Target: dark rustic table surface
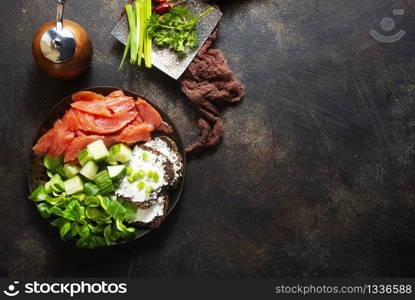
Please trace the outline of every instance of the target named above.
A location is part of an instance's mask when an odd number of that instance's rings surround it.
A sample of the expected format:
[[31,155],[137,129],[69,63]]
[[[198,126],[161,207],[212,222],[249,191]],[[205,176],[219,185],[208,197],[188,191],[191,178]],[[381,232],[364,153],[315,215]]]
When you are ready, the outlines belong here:
[[[65,16],[84,26],[90,34],[95,48],[91,70],[75,80],[61,81],[49,78],[35,66],[31,52],[31,39],[39,26],[54,17],[56,8],[53,0],[0,1],[0,218],[0,276],[79,276],[188,277],[229,276],[233,277],[388,276],[415,276],[415,55],[415,1],[406,0],[290,0],[225,1],[217,46],[226,56],[229,64],[246,87],[246,96],[241,104],[224,111],[226,133],[222,145],[216,150],[188,162],[184,194],[180,203],[163,227],[142,239],[124,246],[92,251],[77,249],[60,242],[57,233],[39,217],[32,203],[27,200],[26,169],[33,136],[44,115],[59,99],[82,88],[107,85],[127,88],[150,98],[175,120],[187,143],[197,135],[194,108],[180,91],[177,83],[156,69],[146,70],[128,66],[121,72],[116,71],[123,48],[110,35],[125,1],[119,0],[69,0]],[[407,31],[403,38],[393,43],[384,43],[371,37],[368,32],[373,29],[390,41],[401,30]]]

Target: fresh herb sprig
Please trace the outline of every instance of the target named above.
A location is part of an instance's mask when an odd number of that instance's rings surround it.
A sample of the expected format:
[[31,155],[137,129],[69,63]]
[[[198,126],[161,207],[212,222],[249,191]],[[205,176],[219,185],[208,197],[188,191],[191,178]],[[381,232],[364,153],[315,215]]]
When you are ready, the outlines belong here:
[[185,56],[188,51],[196,47],[198,38],[196,30],[197,23],[201,18],[214,9],[211,7],[203,12],[199,16],[195,17],[185,6],[176,6],[169,12],[161,16],[157,14],[152,14],[147,24],[147,31],[153,39],[156,44],[161,47],[167,47],[177,52],[179,56]]

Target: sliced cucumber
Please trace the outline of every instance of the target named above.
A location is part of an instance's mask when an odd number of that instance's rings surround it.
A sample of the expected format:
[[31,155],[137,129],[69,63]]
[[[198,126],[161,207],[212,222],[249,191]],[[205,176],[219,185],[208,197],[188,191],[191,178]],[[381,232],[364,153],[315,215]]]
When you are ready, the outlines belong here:
[[123,165],[118,165],[116,166],[108,166],[107,168],[110,178],[114,180],[118,180],[125,176],[126,171],[126,167]]
[[69,195],[70,195],[82,192],[83,190],[83,182],[81,178],[77,175],[63,182],[66,194]]
[[43,162],[45,167],[49,170],[53,170],[57,168],[58,166],[62,164],[62,156],[53,157],[48,154],[44,157],[44,161]]
[[103,141],[102,140],[98,140],[88,145],[87,148],[89,151],[93,159],[98,162],[106,159],[109,155],[109,153]]
[[97,174],[95,178],[95,182],[98,186],[99,187],[102,194],[106,194],[111,192],[114,191],[114,187],[112,183],[112,181],[107,170],[103,170]]
[[120,143],[111,147],[109,159],[112,161],[118,161],[122,163],[125,163],[130,160],[132,153],[130,148],[124,144]]
[[78,157],[79,163],[80,161],[81,166],[85,165],[88,161],[93,160],[93,158],[88,148],[86,148],[79,152]]
[[67,178],[70,178],[76,175],[80,172],[80,168],[74,164],[66,163],[63,168],[63,170]]
[[79,173],[90,180],[94,180],[98,171],[98,165],[93,161],[88,161],[82,168]]
[[108,165],[113,166],[117,166],[118,164],[118,162],[114,160],[112,160],[109,158],[108,157],[105,161]]

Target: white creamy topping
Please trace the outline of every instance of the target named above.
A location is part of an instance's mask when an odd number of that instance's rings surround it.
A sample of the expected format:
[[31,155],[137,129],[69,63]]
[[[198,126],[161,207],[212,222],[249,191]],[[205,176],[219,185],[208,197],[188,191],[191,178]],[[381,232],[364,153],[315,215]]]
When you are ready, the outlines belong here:
[[164,212],[164,208],[165,202],[163,198],[163,196],[162,196],[158,198],[158,199],[153,205],[146,209],[144,209],[138,208],[136,213],[134,217],[133,218],[132,222],[136,222],[149,223],[153,221],[156,217],[163,216]]
[[[131,183],[128,180],[128,176],[126,176],[121,180],[119,188],[115,191],[115,195],[130,198],[134,202],[144,202],[150,199],[150,194],[146,192],[146,188],[150,186],[153,192],[158,193],[162,187],[167,185],[165,178],[165,172],[163,162],[165,162],[165,158],[146,151],[137,146],[135,146],[132,152],[132,157],[128,163],[128,167],[132,168],[133,172],[139,172],[140,170],[144,171],[145,175],[143,179],[138,179]],[[155,172],[159,175],[158,181],[148,178],[147,175],[149,171]],[[145,187],[140,190],[136,185],[141,181],[145,182]],[[148,156],[147,160],[142,157],[144,152]]]
[[182,163],[177,154],[173,151],[172,150],[167,142],[159,138],[156,138],[146,143],[145,145],[154,149],[155,149],[166,156],[172,163],[173,161],[174,175],[174,179],[172,184],[173,184],[178,180],[180,175],[180,171],[182,168]]

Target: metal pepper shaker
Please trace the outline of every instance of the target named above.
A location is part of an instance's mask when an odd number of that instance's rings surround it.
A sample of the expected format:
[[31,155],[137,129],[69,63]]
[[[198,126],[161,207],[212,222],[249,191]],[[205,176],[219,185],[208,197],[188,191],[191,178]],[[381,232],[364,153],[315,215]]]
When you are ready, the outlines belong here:
[[72,21],[63,18],[64,8],[66,0],[55,0],[57,3],[57,15],[56,19],[42,25],[35,35],[32,44],[32,50],[35,61],[46,73],[53,77],[61,79],[70,79],[78,76],[86,70],[90,64],[92,56],[92,44],[88,35],[82,26]]

